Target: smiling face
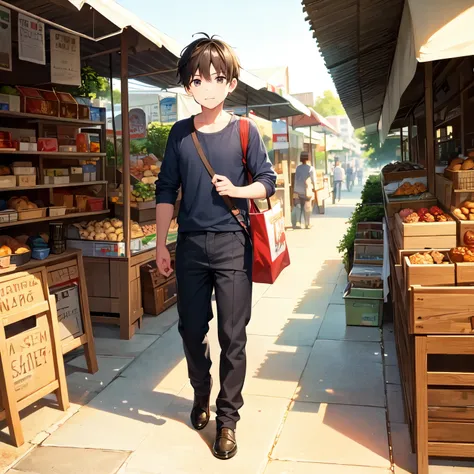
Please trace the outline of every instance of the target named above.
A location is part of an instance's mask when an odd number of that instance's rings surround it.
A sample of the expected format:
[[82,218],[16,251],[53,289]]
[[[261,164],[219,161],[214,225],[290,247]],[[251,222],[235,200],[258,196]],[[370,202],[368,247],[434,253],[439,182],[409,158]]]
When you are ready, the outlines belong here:
[[195,73],[187,90],[200,105],[208,109],[213,109],[215,108],[224,102],[229,93],[233,92],[237,85],[237,81],[234,77],[229,83],[225,74],[216,71],[213,65],[211,63],[210,70],[210,80],[206,79],[203,75],[200,74],[199,69]]

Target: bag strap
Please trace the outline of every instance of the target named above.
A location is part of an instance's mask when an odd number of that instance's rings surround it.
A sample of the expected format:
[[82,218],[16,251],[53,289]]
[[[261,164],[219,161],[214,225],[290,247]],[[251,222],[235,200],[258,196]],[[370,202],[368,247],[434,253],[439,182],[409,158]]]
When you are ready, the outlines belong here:
[[[248,169],[247,164],[247,156],[249,139],[250,129],[250,123],[249,119],[245,117],[241,117],[239,120],[239,124],[241,145],[243,156],[242,162],[244,167],[247,172],[247,177],[250,185],[253,181],[252,176]],[[253,200],[250,200],[250,207],[251,211],[255,213],[259,213],[260,211]],[[272,209],[271,203],[268,197],[267,200],[268,209]]]
[[[195,146],[199,156],[210,176],[212,180],[216,174],[205,155],[205,154],[199,141],[195,130],[193,130],[191,135]],[[228,196],[221,196],[229,210],[234,217],[242,228],[248,233],[248,228],[244,218],[239,210],[235,205],[232,199]]]

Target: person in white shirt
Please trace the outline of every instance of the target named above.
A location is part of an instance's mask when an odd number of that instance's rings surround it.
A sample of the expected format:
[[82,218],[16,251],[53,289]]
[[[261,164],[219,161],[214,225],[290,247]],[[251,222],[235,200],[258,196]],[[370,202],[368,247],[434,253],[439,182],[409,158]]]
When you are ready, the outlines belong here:
[[292,212],[292,225],[294,229],[300,228],[303,215],[304,217],[306,229],[310,229],[311,227],[310,221],[312,209],[312,203],[316,186],[315,170],[309,163],[309,154],[306,152],[302,152],[300,156],[301,163],[297,168],[295,173],[294,192],[293,198],[294,200],[294,206]]
[[336,198],[336,193],[338,196],[338,203],[341,199],[341,194],[342,184],[345,178],[345,171],[341,166],[340,161],[336,159],[335,167],[333,171],[333,204],[335,204]]

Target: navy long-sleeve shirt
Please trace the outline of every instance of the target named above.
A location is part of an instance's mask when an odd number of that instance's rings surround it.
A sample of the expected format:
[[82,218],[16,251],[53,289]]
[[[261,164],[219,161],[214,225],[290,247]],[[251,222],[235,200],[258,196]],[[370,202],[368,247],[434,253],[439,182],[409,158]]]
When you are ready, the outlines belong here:
[[[175,204],[180,186],[183,189],[178,218],[179,232],[187,232],[207,231],[214,232],[229,232],[242,230],[241,228],[216,190],[207,171],[200,158],[193,142],[191,134],[194,129],[193,117],[175,123],[170,132],[163,162],[156,186],[156,203]],[[216,173],[227,177],[234,185],[239,187],[248,185],[248,181],[242,161],[243,155],[241,145],[238,119],[234,115],[230,122],[223,130],[213,133],[204,133],[197,131],[199,141],[208,160]],[[247,166],[254,182],[261,182],[266,190],[267,198],[275,193],[276,175],[269,160],[265,147],[254,122],[250,121],[249,140],[247,155]],[[235,203],[245,217],[249,216],[247,199],[233,199]]]

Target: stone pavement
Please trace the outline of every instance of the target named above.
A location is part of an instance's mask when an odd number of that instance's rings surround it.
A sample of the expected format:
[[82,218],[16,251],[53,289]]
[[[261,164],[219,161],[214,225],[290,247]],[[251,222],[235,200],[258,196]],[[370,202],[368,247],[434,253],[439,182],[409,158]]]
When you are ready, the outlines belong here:
[[[414,457],[410,452],[408,430],[405,420],[393,333],[389,323],[382,331],[376,328],[346,327],[343,299],[346,278],[336,247],[359,194],[344,194],[341,204],[328,207],[326,215],[313,217],[313,229],[287,232],[292,263],[274,285],[255,285],[254,310],[248,329],[248,368],[244,393],[245,403],[237,432],[239,452],[234,459],[224,462],[213,458],[210,450],[215,432],[214,420],[200,433],[190,428],[189,417],[193,395],[189,382],[181,342],[176,325],[176,307],[159,316],[146,318],[143,327],[131,341],[119,341],[117,328],[94,327],[100,371],[94,375],[86,373],[84,357],[79,353],[67,363],[68,383],[72,405],[67,414],[58,411],[53,397],[48,397],[22,413],[22,424],[28,444],[18,449],[9,446],[4,425],[0,439],[0,471],[12,474],[116,474],[219,474],[225,472],[229,474],[353,474],[414,473]],[[218,343],[214,319],[210,333],[214,380],[218,381]],[[433,467],[430,473],[460,473],[472,470],[447,464]],[[215,382],[213,400],[219,387]]]

